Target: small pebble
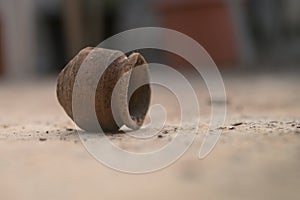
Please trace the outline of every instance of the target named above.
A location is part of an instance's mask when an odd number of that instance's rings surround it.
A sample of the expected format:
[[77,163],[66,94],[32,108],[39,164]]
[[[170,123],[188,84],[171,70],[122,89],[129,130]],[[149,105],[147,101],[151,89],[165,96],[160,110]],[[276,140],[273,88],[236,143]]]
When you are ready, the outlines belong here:
[[73,129],[69,128],[65,129],[68,131],[75,131]]
[[49,134],[49,131],[46,131],[46,134]]
[[239,126],[243,124],[243,122],[240,122],[232,124],[232,126]]
[[233,126],[229,126],[228,129],[230,130],[234,130],[236,128]]
[[158,135],[158,138],[163,138],[163,136],[162,135]]
[[164,133],[162,134],[166,134],[170,133],[166,130],[162,132]]
[[299,125],[295,128],[300,128],[300,125]]
[[40,141],[47,141],[47,138],[39,138]]

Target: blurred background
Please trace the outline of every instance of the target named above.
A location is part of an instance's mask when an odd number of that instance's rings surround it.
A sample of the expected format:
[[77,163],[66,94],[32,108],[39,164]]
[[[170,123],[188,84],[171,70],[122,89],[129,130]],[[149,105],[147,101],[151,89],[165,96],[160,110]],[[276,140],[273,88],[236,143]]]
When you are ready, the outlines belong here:
[[[230,69],[234,70],[245,69],[252,71],[260,69],[296,69],[300,63],[300,0],[294,0],[165,0],[40,0],[0,0],[0,77],[17,78],[55,74],[64,67],[67,62],[81,49],[88,46],[95,46],[105,39],[117,33],[133,28],[148,26],[159,26],[178,30],[190,36],[199,42],[210,54],[220,69]],[[163,56],[158,59],[170,60],[170,55]],[[182,61],[178,60],[174,64],[183,67]]]
[[[266,200],[299,199],[300,171],[300,77],[300,0],[0,0],[0,192],[0,199],[6,200],[97,199],[160,199],[227,199],[234,200],[247,199]],[[57,73],[83,48],[89,46],[96,46],[105,39],[115,34],[129,29],[148,26],[156,26],[174,29],[186,34],[199,42],[209,53],[221,71],[226,88],[227,104],[226,123],[217,129],[223,132],[215,149],[205,160],[198,160],[199,152],[205,133],[212,135],[209,127],[213,109],[224,105],[224,101],[212,100],[206,86],[200,78],[189,79],[197,97],[201,114],[199,127],[192,122],[175,126],[164,126],[156,136],[136,141],[134,137],[126,134],[108,135],[109,139],[120,148],[130,152],[149,152],[171,143],[180,131],[187,135],[197,129],[197,138],[187,153],[171,166],[155,173],[140,176],[118,173],[94,160],[81,143],[74,124],[59,105],[55,93]],[[167,121],[179,122],[181,108],[171,88],[155,88],[152,103],[162,105],[167,114]],[[172,66],[182,72],[190,73],[192,68],[185,60],[167,52],[146,49],[138,51],[144,55],[148,62],[156,62]],[[172,78],[174,88],[183,90],[187,88],[178,81]]]

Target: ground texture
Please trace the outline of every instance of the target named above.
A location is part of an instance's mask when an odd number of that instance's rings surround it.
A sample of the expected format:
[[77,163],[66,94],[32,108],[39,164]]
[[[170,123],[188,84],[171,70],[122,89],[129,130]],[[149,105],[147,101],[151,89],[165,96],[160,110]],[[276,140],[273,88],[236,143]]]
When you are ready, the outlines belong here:
[[[0,87],[0,199],[100,199],[245,199],[300,199],[300,94],[299,90],[300,80],[298,74],[284,73],[278,74],[263,73],[259,75],[251,74],[235,74],[225,73],[224,78],[228,99],[226,123],[218,128],[224,131],[217,145],[209,156],[202,160],[198,159],[199,149],[208,128],[210,106],[208,94],[199,95],[199,99],[202,119],[199,128],[196,140],[184,156],[171,166],[157,172],[141,175],[132,175],[118,172],[106,167],[93,158],[84,148],[72,122],[66,115],[57,102],[55,94],[55,80],[44,80],[25,82],[1,81]],[[175,137],[179,127],[168,125],[157,135],[147,141],[137,142],[127,135],[123,133],[107,135],[114,143],[122,148],[134,151],[153,149],[167,143]],[[172,107],[175,107],[169,99],[169,94],[161,91],[159,99],[167,101],[171,115],[171,122],[176,120],[176,111],[172,112]],[[180,128],[188,135],[193,127],[185,126]],[[203,87],[200,82],[195,81],[199,87]]]

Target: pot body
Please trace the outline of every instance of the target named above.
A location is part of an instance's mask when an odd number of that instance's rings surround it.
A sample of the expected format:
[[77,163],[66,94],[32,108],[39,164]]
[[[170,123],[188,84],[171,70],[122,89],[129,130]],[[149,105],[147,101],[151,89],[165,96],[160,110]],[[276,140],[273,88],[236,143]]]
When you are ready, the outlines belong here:
[[[151,91],[149,83],[149,78],[147,64],[144,58],[140,54],[135,53],[128,57],[121,52],[117,51],[100,48],[94,48],[88,47],[79,52],[67,65],[58,76],[57,87],[57,94],[58,100],[66,112],[75,122],[81,128],[88,131],[95,131],[116,132],[124,125],[136,130],[141,127],[144,121],[150,103]],[[135,89],[135,92],[130,89],[143,82],[146,83]],[[114,92],[115,103],[112,106],[112,97]],[[144,66],[139,70],[133,70],[139,66]]]

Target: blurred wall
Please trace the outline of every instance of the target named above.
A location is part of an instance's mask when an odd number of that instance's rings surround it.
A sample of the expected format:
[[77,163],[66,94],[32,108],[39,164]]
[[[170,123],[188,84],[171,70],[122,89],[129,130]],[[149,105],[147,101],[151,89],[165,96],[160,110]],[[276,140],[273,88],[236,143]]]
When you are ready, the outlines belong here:
[[296,0],[248,0],[245,5],[247,6],[247,23],[253,40],[258,61],[265,63],[269,63],[273,65],[279,64],[282,65],[292,64],[296,65],[300,63],[300,1]]
[[96,46],[102,39],[102,19],[101,1],[95,0],[50,0],[0,0],[0,14],[3,26],[2,30],[3,40],[3,44],[1,49],[4,53],[4,58],[5,76],[12,78],[23,78],[35,76],[41,74],[47,74],[58,71],[82,48],[86,46]]
[[0,10],[2,21],[3,47],[5,72],[7,76],[16,77],[30,76],[35,73],[35,62],[36,58],[35,47],[35,40],[34,13],[34,0],[0,0]]
[[231,65],[238,62],[238,54],[237,43],[234,32],[234,27],[227,1],[221,0],[182,0],[169,0],[161,4],[162,21],[164,26],[181,32],[191,37],[204,47],[212,57],[216,63],[223,66],[226,65]]
[[0,76],[2,76],[4,68],[3,63],[3,44],[2,29],[2,19],[0,14]]
[[[243,66],[249,64],[253,69],[261,63],[279,64],[284,65],[288,63],[296,65],[300,63],[300,1],[295,0],[170,0],[52,0],[0,0],[0,17],[2,21],[2,46],[4,71],[7,77],[13,77],[17,78],[56,73],[82,48],[97,45],[106,38],[127,29],[148,26],[162,26],[179,30],[191,36],[202,44],[219,64],[227,63]],[[161,53],[148,52],[147,57],[157,58]]]

